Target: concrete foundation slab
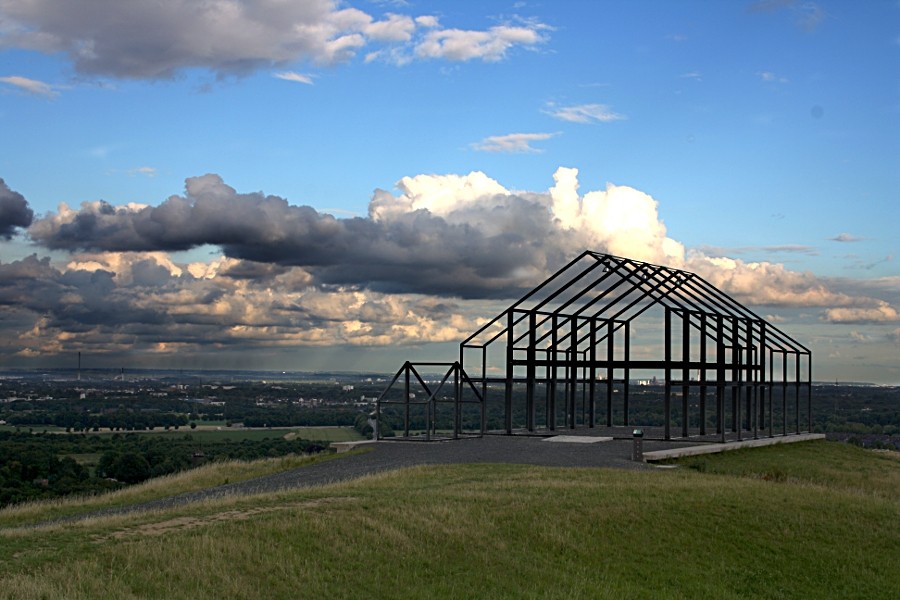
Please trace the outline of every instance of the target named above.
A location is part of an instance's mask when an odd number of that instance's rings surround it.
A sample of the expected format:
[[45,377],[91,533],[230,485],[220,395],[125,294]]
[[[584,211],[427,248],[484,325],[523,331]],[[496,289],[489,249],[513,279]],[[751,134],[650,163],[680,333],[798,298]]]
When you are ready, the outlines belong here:
[[564,435],[556,435],[558,436],[549,437],[542,440],[548,442],[579,443],[588,444],[613,441],[613,437],[582,436]]
[[342,453],[347,452],[361,446],[375,444],[377,440],[359,440],[361,441],[338,442],[330,444],[330,447],[335,449],[336,453]]
[[724,452],[737,449],[761,447],[789,443],[794,443],[815,440],[825,440],[825,434],[798,434],[769,438],[754,439],[724,443],[708,444],[646,452],[642,453],[645,462],[653,462],[690,456]]

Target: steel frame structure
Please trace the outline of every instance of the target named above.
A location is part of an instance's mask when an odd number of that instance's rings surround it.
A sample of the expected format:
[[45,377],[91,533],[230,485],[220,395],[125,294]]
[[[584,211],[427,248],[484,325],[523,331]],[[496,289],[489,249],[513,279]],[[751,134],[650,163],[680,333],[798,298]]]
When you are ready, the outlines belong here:
[[[536,433],[557,431],[561,407],[564,428],[636,426],[629,413],[629,390],[635,372],[658,372],[662,378],[664,423],[661,438],[709,436],[707,418],[710,408],[715,414],[715,439],[726,441],[728,429],[739,440],[747,430],[754,436],[799,433],[812,430],[812,358],[810,350],[694,273],[587,250],[460,343],[459,361],[451,364],[438,389],[454,375],[455,437],[460,434],[460,407],[464,385],[481,405],[481,434],[488,433],[485,408],[490,389],[502,388],[504,423],[498,433]],[[379,414],[385,395],[405,371],[406,435],[409,431],[410,373],[430,394],[425,404],[438,402],[437,390],[432,394],[412,364],[407,362],[377,401]],[[644,327],[654,316],[662,335],[657,338],[657,357],[634,351],[637,328],[644,336],[641,347],[648,346]],[[672,435],[673,402],[679,396],[680,402],[680,435]],[[689,415],[693,409],[698,426],[690,428]],[[774,408],[780,408],[781,422],[776,429]],[[524,412],[524,423],[515,422],[514,416]],[[614,411],[614,393],[622,399]],[[563,406],[558,406],[559,390],[563,391]],[[582,411],[579,419],[577,403],[580,394]],[[790,429],[787,414],[793,410],[793,417]],[[801,423],[801,411],[805,409],[806,423]],[[545,392],[542,406],[539,389]]]
[[[463,432],[462,421],[462,406],[467,403],[475,403],[480,407],[482,424],[479,434],[483,434],[486,419],[484,398],[475,384],[468,376],[459,363],[422,362],[414,363],[407,361],[397,372],[389,384],[376,401],[376,423],[381,423],[382,407],[388,405],[399,405],[403,407],[403,438],[410,438],[410,408],[418,404],[426,409],[424,441],[431,441],[436,435],[436,422],[435,415],[439,404],[444,403],[452,404],[454,413],[453,424],[453,439],[458,439]],[[430,386],[418,370],[437,367],[447,368],[439,382]],[[401,400],[389,400],[386,395],[403,376],[403,394]],[[421,400],[416,400],[411,392],[413,377],[428,396]],[[439,395],[453,376],[452,390],[454,394],[450,398]],[[467,386],[474,395],[476,400],[467,400],[463,393]],[[380,432],[376,430],[376,437],[381,438]]]

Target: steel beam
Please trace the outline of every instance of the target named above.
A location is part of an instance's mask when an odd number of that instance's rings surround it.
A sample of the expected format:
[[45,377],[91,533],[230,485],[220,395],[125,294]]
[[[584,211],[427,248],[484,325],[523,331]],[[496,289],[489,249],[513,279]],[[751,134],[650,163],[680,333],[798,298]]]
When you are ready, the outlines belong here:
[[510,310],[508,312],[507,333],[508,341],[506,349],[506,362],[505,401],[505,427],[507,435],[511,435],[513,427],[512,418],[512,400],[513,374],[514,346],[513,342],[514,336],[514,311]]
[[700,395],[699,400],[700,422],[700,435],[706,435],[706,420],[707,418],[706,407],[707,385],[706,387],[708,358],[707,353],[707,317],[705,313],[699,313],[700,325],[700,362],[704,365],[700,371]]
[[590,318],[590,339],[589,350],[590,364],[588,367],[588,374],[589,380],[588,384],[589,402],[589,427],[594,428],[596,421],[596,350],[597,322],[597,318]]
[[690,386],[689,387],[690,371],[688,366],[690,363],[690,330],[691,322],[690,315],[686,310],[681,313],[682,319],[682,362],[683,366],[682,371],[682,437],[687,438],[689,434],[689,419],[688,421]]
[[666,306],[664,314],[664,385],[664,440],[671,440],[671,394],[672,390],[671,377],[671,356],[672,352],[671,345],[671,309]]
[[626,321],[624,328],[624,359],[625,365],[623,368],[624,373],[623,380],[623,404],[624,426],[629,426],[629,399],[630,377],[630,369],[628,365],[630,364],[630,336],[631,334],[630,321]]
[[606,386],[607,392],[606,403],[607,427],[612,427],[613,423],[612,413],[614,384],[614,368],[613,364],[614,356],[614,321],[607,321],[607,370],[606,374],[607,380]]

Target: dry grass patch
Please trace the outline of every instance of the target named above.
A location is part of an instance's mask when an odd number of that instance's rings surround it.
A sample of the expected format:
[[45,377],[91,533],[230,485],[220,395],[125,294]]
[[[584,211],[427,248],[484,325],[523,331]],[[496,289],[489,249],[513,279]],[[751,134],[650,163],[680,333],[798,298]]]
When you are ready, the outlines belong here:
[[[326,460],[340,458],[332,454],[294,455],[251,461],[234,460],[209,463],[194,469],[153,479],[109,493],[87,496],[75,496],[58,499],[25,503],[0,509],[0,528],[28,526],[64,517],[83,514],[105,509],[132,505],[250,479],[306,466]],[[347,452],[340,457],[352,455]]]
[[92,536],[93,542],[102,543],[113,539],[118,540],[138,536],[155,536],[178,532],[223,522],[235,522],[248,520],[255,515],[272,512],[281,511],[310,509],[325,504],[354,501],[352,497],[334,497],[330,498],[322,498],[288,504],[229,510],[200,516],[181,516],[159,521],[150,522],[106,534],[100,534]]

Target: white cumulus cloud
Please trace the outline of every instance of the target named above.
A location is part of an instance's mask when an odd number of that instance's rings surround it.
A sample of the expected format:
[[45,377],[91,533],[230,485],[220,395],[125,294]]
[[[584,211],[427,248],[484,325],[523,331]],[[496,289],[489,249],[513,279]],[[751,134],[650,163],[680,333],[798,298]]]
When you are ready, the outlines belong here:
[[436,29],[427,32],[423,40],[415,46],[415,55],[420,58],[435,59],[447,59],[457,61],[481,60],[487,62],[495,62],[504,58],[509,50],[514,46],[533,47],[546,41],[546,37],[543,31],[546,27],[533,25],[515,26],[506,25],[493,27],[486,31],[453,29]]
[[900,315],[896,309],[885,301],[879,301],[874,306],[856,307],[844,307],[832,308],[825,311],[825,320],[837,323],[873,323],[894,322],[900,320]]

